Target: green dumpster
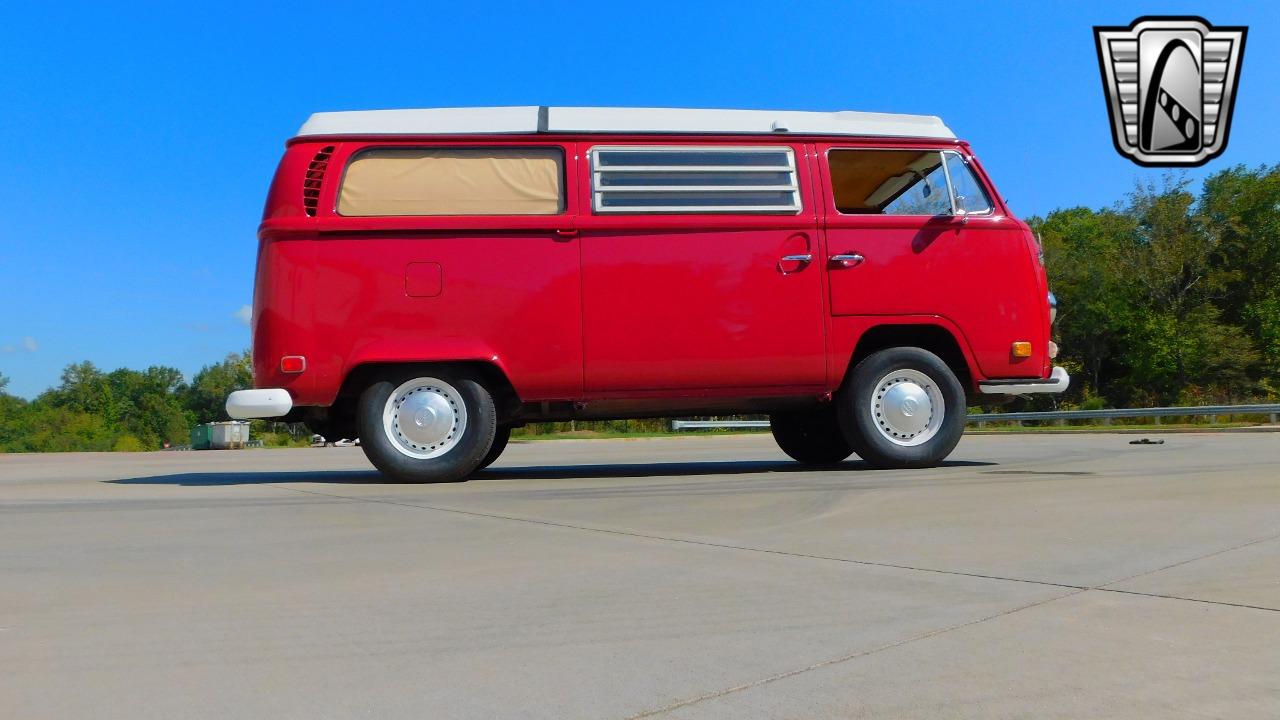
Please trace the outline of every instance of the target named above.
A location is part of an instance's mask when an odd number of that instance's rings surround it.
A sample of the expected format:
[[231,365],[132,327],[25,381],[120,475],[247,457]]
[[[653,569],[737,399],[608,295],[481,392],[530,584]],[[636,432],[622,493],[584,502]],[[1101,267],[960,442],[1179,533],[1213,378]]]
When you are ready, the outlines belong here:
[[212,448],[212,429],[210,425],[206,424],[201,424],[196,426],[191,430],[190,439],[190,445],[193,450],[204,450]]

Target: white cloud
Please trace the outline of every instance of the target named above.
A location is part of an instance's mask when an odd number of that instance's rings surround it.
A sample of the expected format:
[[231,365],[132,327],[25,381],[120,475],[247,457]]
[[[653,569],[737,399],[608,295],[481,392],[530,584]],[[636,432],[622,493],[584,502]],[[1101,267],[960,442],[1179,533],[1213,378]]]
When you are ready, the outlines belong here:
[[21,339],[22,348],[27,352],[33,353],[38,350],[39,346],[36,340],[33,337],[27,336]]
[[246,326],[250,326],[252,317],[252,309],[250,305],[242,305],[233,315],[237,320]]
[[0,347],[0,353],[6,354],[10,354],[16,352],[16,348],[13,344],[8,344]]

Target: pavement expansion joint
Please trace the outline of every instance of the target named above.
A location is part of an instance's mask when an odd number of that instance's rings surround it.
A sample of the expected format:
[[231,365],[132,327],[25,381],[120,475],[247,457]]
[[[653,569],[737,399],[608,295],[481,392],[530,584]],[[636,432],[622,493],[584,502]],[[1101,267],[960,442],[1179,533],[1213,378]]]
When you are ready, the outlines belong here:
[[1110,590],[1110,586],[1138,578],[1147,576],[1192,563],[1229,553],[1255,545],[1280,539],[1280,533],[1267,536],[1217,550],[1201,555],[1173,563],[1154,569],[1138,573],[1097,586],[1091,589],[1100,590]]
[[901,570],[1061,588],[1079,591],[1091,591],[1235,607],[1280,613],[1280,608],[1275,608],[1179,596],[1115,589],[1108,586],[1122,582],[1280,538],[1280,534],[1257,539],[1099,585],[1083,585],[981,573],[933,568],[894,563],[846,558],[747,546],[597,527],[530,518],[378,498],[355,497],[272,484],[274,488],[322,496],[345,501],[388,505],[456,514],[494,520],[522,523],[656,541],[780,556]]
[[631,716],[626,720],[640,720],[665,714],[681,708],[757,687],[826,667],[854,660],[965,628],[1001,618],[1026,610],[1044,605],[1088,591],[1086,587],[1052,597],[1030,603],[972,620],[932,630],[872,648],[825,660],[806,666],[768,676],[754,681],[680,701]]

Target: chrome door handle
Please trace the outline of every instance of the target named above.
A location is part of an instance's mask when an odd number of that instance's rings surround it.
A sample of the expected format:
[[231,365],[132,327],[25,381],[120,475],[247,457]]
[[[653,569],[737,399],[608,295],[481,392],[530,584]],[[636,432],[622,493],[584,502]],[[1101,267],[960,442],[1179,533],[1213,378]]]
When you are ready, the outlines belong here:
[[812,254],[793,254],[791,255],[786,255],[780,258],[780,261],[785,262],[793,262],[808,263],[812,261]]
[[829,258],[830,264],[839,268],[851,268],[861,264],[865,261],[865,257],[860,254],[851,253],[849,254],[840,254],[834,255]]

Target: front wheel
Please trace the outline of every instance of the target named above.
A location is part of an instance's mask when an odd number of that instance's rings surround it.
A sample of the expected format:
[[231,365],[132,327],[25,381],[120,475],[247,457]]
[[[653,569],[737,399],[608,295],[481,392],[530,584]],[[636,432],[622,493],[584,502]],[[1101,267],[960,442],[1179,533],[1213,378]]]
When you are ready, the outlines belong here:
[[854,369],[838,401],[841,427],[847,440],[858,455],[871,465],[881,468],[918,468],[936,466],[952,452],[964,431],[966,407],[964,391],[954,372],[936,355],[921,348],[899,347],[879,351],[862,360]]
[[402,373],[389,376],[370,385],[359,397],[357,423],[362,448],[373,465],[393,479],[404,482],[432,483],[460,481],[477,469],[492,447],[496,430],[496,413],[492,397],[485,387],[470,377],[440,371],[429,373]]

